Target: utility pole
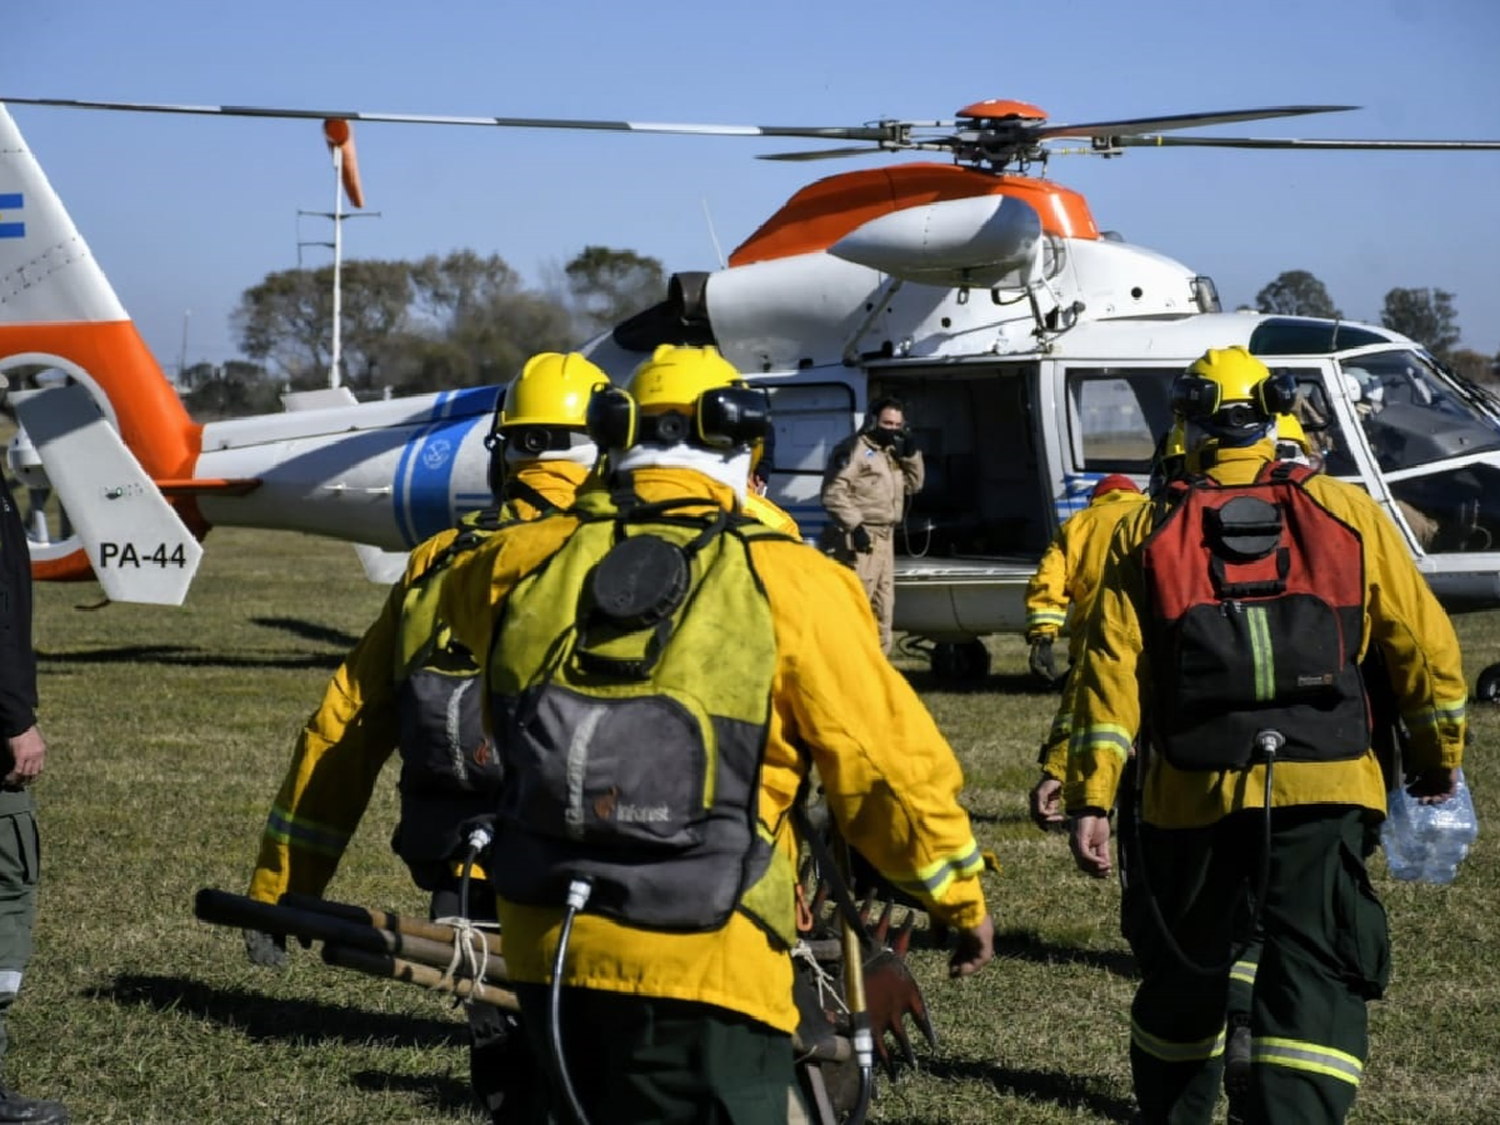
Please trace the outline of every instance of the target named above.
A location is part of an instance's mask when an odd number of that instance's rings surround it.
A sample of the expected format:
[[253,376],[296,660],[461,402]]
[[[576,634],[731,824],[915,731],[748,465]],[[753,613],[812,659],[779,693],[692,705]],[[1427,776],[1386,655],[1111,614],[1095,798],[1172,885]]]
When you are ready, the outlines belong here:
[[334,228],[332,241],[298,241],[298,266],[302,268],[301,250],[305,246],[329,247],[333,253],[331,355],[328,382],[330,388],[337,388],[341,382],[341,331],[342,309],[341,277],[342,267],[342,224],[346,219],[362,217],[380,217],[380,212],[346,213],[343,209],[343,150],[341,146],[331,145],[335,195],[334,210],[330,212],[298,210],[298,216],[313,216],[331,220]]

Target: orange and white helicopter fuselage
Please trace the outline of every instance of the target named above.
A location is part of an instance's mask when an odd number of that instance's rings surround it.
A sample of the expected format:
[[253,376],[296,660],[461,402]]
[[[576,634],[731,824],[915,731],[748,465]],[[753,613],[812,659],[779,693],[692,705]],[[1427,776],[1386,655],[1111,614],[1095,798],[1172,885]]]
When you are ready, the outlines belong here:
[[[934,664],[961,675],[983,665],[982,637],[1024,628],[1024,587],[1049,540],[1103,474],[1125,472],[1145,484],[1157,438],[1170,422],[1170,381],[1204,349],[1242,343],[1275,367],[1294,371],[1328,469],[1361,482],[1393,517],[1438,593],[1455,609],[1500,604],[1500,421],[1493,399],[1444,370],[1412,340],[1367,324],[1222,312],[1211,281],[1186,265],[1101,233],[1083,197],[1051,181],[935,162],[834,175],[800,190],[714,272],[675,274],[666,300],[586,345],[592,358],[621,382],[660,343],[712,344],[771,396],[776,434],[771,494],[814,540],[826,519],[817,497],[830,449],[858,425],[874,395],[901,397],[927,464],[928,484],[912,501],[898,540],[896,628],[936,643]],[[488,500],[484,440],[497,386],[371,403],[293,397],[288,412],[199,425],[188,417],[8,115],[0,107],[0,193],[25,229],[0,243],[0,374],[54,372],[87,389],[149,483],[93,481],[66,504],[80,537],[33,543],[37,577],[110,576],[112,597],[129,597],[134,572],[173,567],[175,536],[195,539],[217,524],[290,529],[335,537],[398,555]],[[140,542],[88,541],[88,525],[112,500],[155,489],[179,525],[142,516]],[[23,435],[11,447],[12,464],[33,487],[53,469]]]

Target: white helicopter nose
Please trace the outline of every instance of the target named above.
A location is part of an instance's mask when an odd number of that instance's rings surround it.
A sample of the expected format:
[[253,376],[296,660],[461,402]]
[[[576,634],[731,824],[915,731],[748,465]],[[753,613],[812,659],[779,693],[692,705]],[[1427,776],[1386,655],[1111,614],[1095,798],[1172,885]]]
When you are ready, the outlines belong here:
[[997,194],[941,201],[907,208],[869,220],[829,247],[829,254],[907,281],[945,286],[993,287],[1003,281],[1010,286],[1023,286],[1034,278],[1040,263],[1041,220],[1036,210],[1023,199]]

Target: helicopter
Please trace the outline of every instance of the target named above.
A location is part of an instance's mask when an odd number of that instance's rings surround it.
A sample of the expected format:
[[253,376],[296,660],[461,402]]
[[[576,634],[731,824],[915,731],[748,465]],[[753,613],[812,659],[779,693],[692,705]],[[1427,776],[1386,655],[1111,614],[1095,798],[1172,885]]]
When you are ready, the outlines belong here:
[[[1196,146],[1303,149],[1500,150],[1500,141],[1225,138],[1176,132],[1186,128],[1350,110],[1351,106],[1299,105],[1053,125],[1033,104],[995,99],[968,105],[948,121],[884,120],[854,127],[724,126],[492,117],[434,116],[0,97],[0,102],[128,111],[793,138],[835,142],[838,147],[764,154],[762,159],[820,160],[874,151],[940,153],[948,158],[835,174],[800,189],[732,253],[722,270],[673,274],[664,298],[581,348],[618,381],[662,343],[715,346],[771,399],[775,436],[769,493],[814,541],[826,520],[818,494],[831,447],[863,422],[867,404],[887,394],[902,400],[928,473],[897,537],[895,627],[943,680],[977,680],[989,672],[985,636],[1023,629],[1025,586],[1050,538],[1105,474],[1124,473],[1145,484],[1157,438],[1169,425],[1171,380],[1206,348],[1240,344],[1299,383],[1297,412],[1330,473],[1360,483],[1393,519],[1438,598],[1452,612],[1500,606],[1500,403],[1401,334],[1355,322],[1224,311],[1211,277],[1099,228],[1084,197],[1041,174],[1056,141],[1080,141],[1101,157],[1140,147]],[[38,579],[98,577],[110,598],[181,601],[191,580],[197,542],[214,524],[291,529],[359,543],[368,574],[383,577],[411,546],[487,501],[484,439],[498,386],[366,404],[330,390],[288,396],[286,412],[200,425],[191,422],[10,118],[0,105],[0,201],[26,217],[24,236],[0,241],[0,375],[48,376],[71,385],[11,395],[22,427],[8,449],[10,468],[38,498],[56,485],[73,528],[55,538],[35,520],[33,568]]]

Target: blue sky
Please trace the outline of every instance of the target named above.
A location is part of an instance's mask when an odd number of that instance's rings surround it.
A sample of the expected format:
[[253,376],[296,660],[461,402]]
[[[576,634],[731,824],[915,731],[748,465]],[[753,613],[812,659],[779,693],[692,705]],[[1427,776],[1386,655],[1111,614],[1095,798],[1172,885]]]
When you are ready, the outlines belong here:
[[[1357,104],[1361,112],[1219,128],[1222,135],[1500,139],[1500,5],[1491,0],[1269,0],[1239,5],[1158,0],[1055,0],[1050,4],[798,0],[517,3],[506,0],[210,3],[203,0],[12,0],[6,5],[0,95],[745,124],[857,124],[880,117],[941,118],[990,96],[1034,102],[1056,123],[1293,103]],[[1358,154],[1136,149],[1118,159],[1054,158],[1048,174],[1086,195],[1099,224],[1214,276],[1227,308],[1244,302],[1285,269],[1311,269],[1349,317],[1375,320],[1389,288],[1431,286],[1454,292],[1465,344],[1492,355],[1500,346],[1500,152]],[[362,124],[355,135],[370,217],[345,224],[346,257],[413,258],[463,247],[501,255],[536,285],[588,243],[656,255],[671,270],[714,267],[709,219],[726,254],[806,181],[894,159],[890,156],[795,166],[754,160],[755,153],[798,148],[800,142]],[[332,207],[331,171],[316,122],[168,117],[15,106],[12,113],[161,362],[176,365],[186,322],[188,363],[237,355],[228,319],[241,293],[270,272],[297,265],[297,239],[327,240],[331,224],[295,214]],[[327,250],[303,250],[307,265],[330,261]]]

